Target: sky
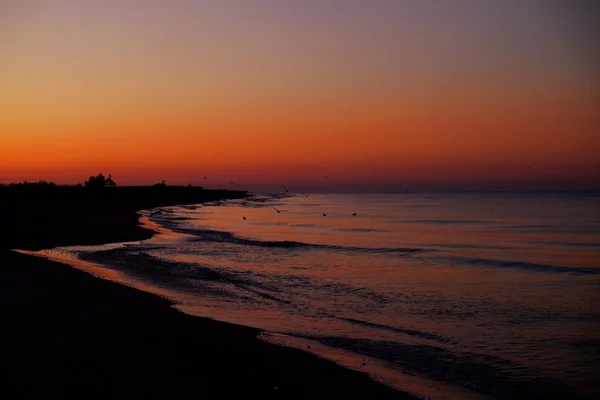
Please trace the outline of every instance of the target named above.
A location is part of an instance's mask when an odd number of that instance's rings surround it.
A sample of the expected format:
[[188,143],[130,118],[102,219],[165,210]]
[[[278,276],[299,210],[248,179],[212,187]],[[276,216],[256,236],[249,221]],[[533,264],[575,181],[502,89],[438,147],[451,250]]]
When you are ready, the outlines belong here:
[[143,0],[0,0],[0,182],[50,180],[64,184],[77,183],[96,173],[111,174],[119,185],[144,185],[166,180],[168,184],[201,184],[208,187],[225,187],[230,180],[243,189],[270,190],[286,184],[303,191],[336,190],[379,191],[406,187],[415,190],[600,189],[600,112],[599,51],[596,44],[598,8],[592,2],[560,0],[446,0],[306,0],[297,2],[270,0],[169,1]]

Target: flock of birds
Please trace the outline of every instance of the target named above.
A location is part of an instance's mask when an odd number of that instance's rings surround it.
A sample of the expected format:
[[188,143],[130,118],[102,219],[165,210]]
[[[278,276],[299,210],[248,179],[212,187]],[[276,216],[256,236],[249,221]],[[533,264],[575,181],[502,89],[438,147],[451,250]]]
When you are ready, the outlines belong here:
[[[148,215],[151,217],[155,215],[161,215],[163,212],[163,210],[158,210]],[[275,207],[270,207],[272,208],[279,214],[286,211],[287,210],[281,210]],[[290,193],[291,189],[286,186],[284,186],[285,193]],[[154,185],[155,186],[166,186],[165,182],[163,179],[162,183]],[[310,194],[304,193],[299,193],[302,195],[306,198],[310,196]],[[329,180],[329,177],[327,175],[323,175],[323,179]],[[227,184],[233,185],[237,184],[233,181],[228,181],[230,182]],[[327,213],[323,212],[321,216],[326,217]],[[208,176],[203,176],[204,180],[208,180]],[[247,220],[247,216],[242,216],[243,220]],[[358,214],[355,212],[350,215],[355,216]]]
[[[271,208],[275,210],[277,214],[281,214],[279,213],[284,212],[287,210],[281,210],[273,206]],[[288,193],[292,190],[286,186],[284,186],[285,193]],[[309,198],[310,194],[304,193],[299,193],[302,195],[307,198],[308,196]],[[327,213],[323,212],[321,216],[326,217],[327,215]],[[351,214],[353,216],[357,216],[357,213],[355,212]],[[246,216],[242,216],[243,220],[247,220],[247,218]],[[325,174],[324,177],[325,179],[329,179]]]
[[[270,207],[275,210],[277,214],[281,214],[279,213],[284,212],[287,210],[281,210],[275,207]],[[291,192],[291,189],[286,186],[283,186],[284,190],[286,194]],[[310,194],[304,193],[299,193],[302,195],[306,198],[310,196]],[[327,175],[323,175],[323,179],[329,180],[329,178]],[[230,181],[229,184],[233,185],[237,184],[233,181]],[[327,213],[323,212],[321,216],[326,217]],[[243,221],[244,220],[248,220],[246,216],[242,216]],[[204,176],[204,180],[208,180],[208,176]],[[355,216],[358,214],[355,212],[351,214],[353,215],[351,216]]]
[[[284,212],[287,210],[281,210],[277,208],[272,206],[271,208],[275,210],[277,213],[278,214],[282,213],[280,212]],[[323,212],[322,215],[324,217],[328,216],[327,215],[327,213]],[[355,212],[351,214],[353,215],[351,216],[355,216],[358,214]],[[243,216],[243,220],[247,220],[247,217],[245,216]],[[309,197],[309,195],[307,194],[302,194],[306,197]],[[288,192],[288,190],[285,191]]]

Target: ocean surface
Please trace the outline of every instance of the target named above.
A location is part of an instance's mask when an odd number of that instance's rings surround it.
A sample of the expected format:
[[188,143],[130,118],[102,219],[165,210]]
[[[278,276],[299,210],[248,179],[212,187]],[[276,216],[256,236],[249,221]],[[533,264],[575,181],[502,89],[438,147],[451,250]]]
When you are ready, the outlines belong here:
[[250,199],[145,211],[144,223],[160,231],[151,241],[106,246],[58,248],[45,253],[54,259],[75,258],[93,263],[98,275],[127,282],[174,299],[185,312],[258,328],[270,333],[273,341],[303,348],[365,372],[394,386],[436,398],[486,397],[497,398],[600,398],[600,202],[599,195],[563,194],[470,194],[256,195]]

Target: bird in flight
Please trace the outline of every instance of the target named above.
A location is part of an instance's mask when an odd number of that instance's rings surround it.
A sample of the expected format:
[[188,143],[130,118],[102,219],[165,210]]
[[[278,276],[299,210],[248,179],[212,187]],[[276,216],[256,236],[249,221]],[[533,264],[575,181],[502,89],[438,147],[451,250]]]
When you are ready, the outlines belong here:
[[247,219],[246,216],[243,216],[243,220],[246,220]]
[[234,184],[235,186],[235,182],[231,181],[230,180],[229,184]]
[[285,185],[284,188],[286,193],[287,193],[291,190],[289,189],[288,189]]
[[208,179],[205,175],[204,178],[205,180],[209,180]]
[[358,214],[355,212],[351,215],[356,216]]
[[303,197],[308,197],[311,195],[309,194],[301,193],[305,196]]
[[326,217],[327,215],[327,213],[322,213],[323,217]]
[[328,180],[329,179],[327,175],[324,175],[324,178]]
[[278,214],[283,211],[285,210],[280,210],[274,207],[272,207]]

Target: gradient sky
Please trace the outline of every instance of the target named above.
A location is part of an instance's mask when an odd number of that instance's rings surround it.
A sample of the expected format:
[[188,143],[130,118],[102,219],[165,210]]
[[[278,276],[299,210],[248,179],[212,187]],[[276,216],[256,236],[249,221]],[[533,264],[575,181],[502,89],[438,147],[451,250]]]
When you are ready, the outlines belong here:
[[597,9],[582,1],[534,0],[422,0],[187,1],[119,0],[4,0],[0,2],[0,182],[47,179],[62,183],[79,183],[94,172],[110,173],[119,184],[150,184],[164,179],[169,183],[223,187],[232,179],[245,189],[272,189],[286,183],[302,190],[337,189],[376,190],[404,187],[419,189],[600,189],[599,133],[600,113],[599,53],[595,43]]

